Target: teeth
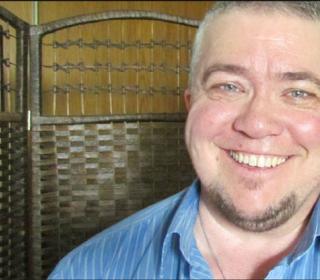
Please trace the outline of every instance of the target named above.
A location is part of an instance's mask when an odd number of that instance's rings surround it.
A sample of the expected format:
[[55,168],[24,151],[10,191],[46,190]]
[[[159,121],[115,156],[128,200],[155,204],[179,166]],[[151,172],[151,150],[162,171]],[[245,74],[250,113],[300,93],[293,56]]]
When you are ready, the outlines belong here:
[[283,163],[287,160],[287,157],[271,156],[261,155],[247,154],[238,152],[230,151],[230,155],[235,161],[248,165],[252,167],[266,168],[275,167]]

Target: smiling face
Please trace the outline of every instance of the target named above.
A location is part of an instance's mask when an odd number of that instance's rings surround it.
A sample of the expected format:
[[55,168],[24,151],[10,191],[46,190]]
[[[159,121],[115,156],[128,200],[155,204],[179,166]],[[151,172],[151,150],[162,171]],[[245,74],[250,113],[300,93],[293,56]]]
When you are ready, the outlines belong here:
[[189,111],[185,133],[186,143],[194,166],[202,185],[201,198],[211,210],[215,210],[231,223],[250,231],[265,231],[279,226],[290,220],[306,217],[319,196],[320,187],[320,22],[313,21],[278,13],[258,14],[249,10],[242,11],[232,10],[216,17],[206,31],[193,92],[187,91],[185,96]]

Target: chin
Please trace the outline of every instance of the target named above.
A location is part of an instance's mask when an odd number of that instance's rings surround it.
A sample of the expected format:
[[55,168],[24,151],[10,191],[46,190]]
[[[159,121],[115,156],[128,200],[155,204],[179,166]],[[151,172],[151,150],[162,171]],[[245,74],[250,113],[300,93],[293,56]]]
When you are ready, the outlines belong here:
[[277,202],[269,202],[266,200],[260,200],[255,197],[251,197],[243,198],[243,195],[238,194],[233,197],[228,195],[223,188],[217,186],[214,188],[210,188],[207,199],[207,201],[211,204],[212,208],[219,212],[225,219],[243,229],[255,232],[260,232],[270,230],[283,224],[293,216],[297,209],[297,196],[293,193],[289,194]]

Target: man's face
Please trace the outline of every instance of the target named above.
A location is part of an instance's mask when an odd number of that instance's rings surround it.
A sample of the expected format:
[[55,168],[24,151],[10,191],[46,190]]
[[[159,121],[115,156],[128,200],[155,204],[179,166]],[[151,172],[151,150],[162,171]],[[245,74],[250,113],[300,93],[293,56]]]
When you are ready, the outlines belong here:
[[202,198],[218,210],[233,223],[247,230],[262,231],[277,227],[291,218],[308,212],[318,197],[320,188],[320,22],[315,22],[297,17],[274,13],[263,15],[250,11],[232,11],[218,17],[206,30],[205,39],[196,77],[195,91],[191,97],[187,90],[186,99],[189,111],[185,134],[187,146],[197,173],[202,185]]

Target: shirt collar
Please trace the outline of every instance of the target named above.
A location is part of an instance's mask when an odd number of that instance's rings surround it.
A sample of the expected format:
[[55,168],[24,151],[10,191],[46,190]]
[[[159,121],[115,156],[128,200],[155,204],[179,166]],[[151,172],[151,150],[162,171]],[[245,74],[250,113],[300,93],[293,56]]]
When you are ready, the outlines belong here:
[[164,259],[171,247],[172,238],[179,238],[179,247],[184,257],[188,263],[191,263],[191,255],[195,246],[194,233],[193,235],[194,225],[198,214],[198,210],[200,195],[200,184],[198,180],[195,180],[192,184],[186,191],[182,198],[182,200],[176,211],[170,224],[163,244],[162,253],[162,260],[161,258],[162,265]]
[[[193,231],[198,212],[200,196],[200,182],[196,179],[185,193],[180,204],[175,213],[164,240],[164,245],[162,249],[162,256],[161,263],[168,252],[173,237],[179,238],[180,249],[185,259],[190,263],[192,258],[191,254],[194,252],[195,243]],[[312,212],[310,220],[300,241],[293,252],[289,256],[285,257],[281,263],[289,264],[302,257],[315,242],[315,240],[319,238],[320,234],[320,228],[319,224],[320,216],[320,200],[318,200]]]
[[320,201],[319,198],[315,206],[311,215],[311,217],[304,233],[302,237],[292,254],[289,255],[284,261],[288,263],[289,264],[299,259],[304,256],[311,247],[315,245],[315,241],[319,238],[320,234],[320,228],[319,224],[320,216]]

